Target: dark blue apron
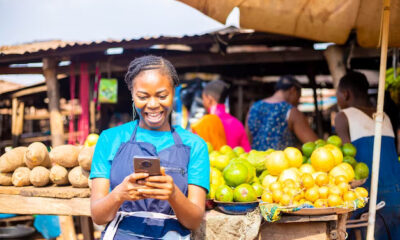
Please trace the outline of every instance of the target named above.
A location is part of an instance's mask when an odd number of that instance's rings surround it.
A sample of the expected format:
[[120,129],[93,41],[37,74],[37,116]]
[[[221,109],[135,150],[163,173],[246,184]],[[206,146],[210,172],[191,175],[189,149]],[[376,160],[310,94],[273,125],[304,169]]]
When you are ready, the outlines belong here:
[[[111,223],[107,225],[106,232],[108,228],[116,228],[114,238],[110,238],[116,240],[139,239],[162,239],[168,233],[179,233],[174,238],[179,235],[185,237],[189,236],[190,231],[178,222],[171,207],[167,201],[154,199],[146,199],[135,201],[125,201],[121,206],[119,210],[124,216],[117,214],[116,218]],[[176,186],[187,196],[188,192],[188,188],[187,169],[190,157],[190,147],[183,144],[180,137],[171,126],[171,131],[174,141],[174,145],[161,151],[157,154],[156,147],[150,143],[144,142],[137,142],[136,140],[137,124],[129,142],[122,143],[117,152],[112,162],[110,177],[110,181],[111,189],[113,189],[123,181],[125,177],[134,172],[133,159],[134,156],[159,156],[161,166],[165,168],[166,174],[172,176]],[[148,216],[153,214],[154,216]]]

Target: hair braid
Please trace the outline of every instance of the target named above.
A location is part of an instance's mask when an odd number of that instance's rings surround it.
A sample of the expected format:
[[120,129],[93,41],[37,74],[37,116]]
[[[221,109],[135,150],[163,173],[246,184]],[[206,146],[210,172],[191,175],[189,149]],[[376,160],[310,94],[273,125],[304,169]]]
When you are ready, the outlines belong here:
[[173,86],[175,87],[179,85],[179,79],[176,70],[172,64],[167,60],[158,56],[149,55],[136,58],[129,64],[127,72],[125,76],[125,81],[129,89],[132,93],[134,79],[143,71],[157,69],[159,69],[165,73],[170,77]]

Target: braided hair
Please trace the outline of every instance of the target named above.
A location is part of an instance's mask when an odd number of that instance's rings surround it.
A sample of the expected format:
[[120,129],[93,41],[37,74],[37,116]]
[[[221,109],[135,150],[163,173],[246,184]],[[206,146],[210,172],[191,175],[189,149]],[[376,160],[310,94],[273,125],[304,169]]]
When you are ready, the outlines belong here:
[[128,65],[128,70],[125,76],[125,81],[128,87],[131,92],[133,91],[133,84],[134,80],[142,71],[159,69],[169,76],[172,83],[173,87],[179,86],[179,80],[178,75],[174,67],[171,62],[161,57],[152,55],[148,55],[137,58],[130,62],[129,67]]

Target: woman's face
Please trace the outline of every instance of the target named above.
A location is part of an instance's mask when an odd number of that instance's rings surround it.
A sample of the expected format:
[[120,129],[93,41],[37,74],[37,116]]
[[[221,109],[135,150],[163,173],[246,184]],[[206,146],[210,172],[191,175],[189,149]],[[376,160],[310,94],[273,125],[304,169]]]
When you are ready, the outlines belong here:
[[340,109],[344,109],[348,107],[347,100],[347,94],[348,94],[345,90],[338,88],[336,93],[337,101],[337,105],[338,105]]
[[287,97],[286,101],[290,103],[290,104],[294,106],[298,106],[301,95],[301,89],[297,89],[296,87],[291,87],[291,88],[287,90]]
[[140,117],[140,126],[145,129],[163,131],[170,131],[169,116],[173,107],[174,89],[170,77],[157,69],[142,71],[133,81],[133,100],[137,111]]

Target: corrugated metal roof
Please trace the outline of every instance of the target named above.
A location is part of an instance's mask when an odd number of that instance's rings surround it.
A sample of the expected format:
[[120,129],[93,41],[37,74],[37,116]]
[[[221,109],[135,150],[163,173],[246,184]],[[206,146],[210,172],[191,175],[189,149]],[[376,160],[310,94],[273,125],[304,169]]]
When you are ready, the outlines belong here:
[[213,32],[207,33],[200,35],[185,35],[180,37],[166,36],[160,36],[144,37],[128,39],[111,39],[96,41],[66,41],[60,40],[40,41],[29,43],[17,45],[5,46],[0,46],[0,55],[20,55],[39,52],[44,51],[57,50],[70,47],[80,47],[92,45],[105,44],[116,44],[132,42],[139,41],[162,40],[181,40],[187,38],[198,38],[215,35],[223,35],[245,33],[249,33],[253,32],[252,30],[240,29],[233,27],[229,27]]

